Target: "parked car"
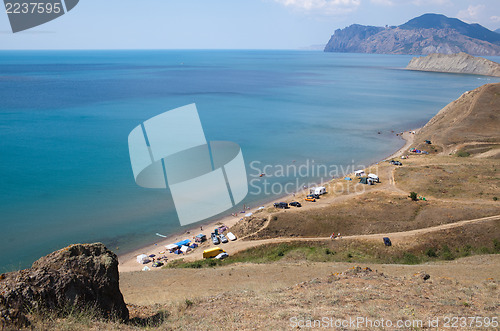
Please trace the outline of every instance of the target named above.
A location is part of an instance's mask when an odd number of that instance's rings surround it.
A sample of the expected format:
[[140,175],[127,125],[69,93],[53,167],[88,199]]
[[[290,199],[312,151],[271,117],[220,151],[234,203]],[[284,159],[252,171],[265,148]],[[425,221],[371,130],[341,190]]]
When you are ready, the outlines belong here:
[[310,194],[306,196],[309,198],[318,199],[320,199],[320,196],[317,194]]
[[218,245],[220,242],[219,238],[215,233],[211,233],[211,239],[214,245]]
[[219,236],[222,243],[227,243],[228,241],[228,240],[224,234],[220,233]]
[[402,166],[402,163],[399,161],[391,160],[390,163],[394,165]]
[[224,252],[222,253],[221,253],[216,256],[215,255],[215,259],[223,259],[228,257],[229,256],[228,253]]
[[163,262],[159,261],[155,262],[152,264],[152,267],[159,267],[163,266]]
[[276,208],[287,209],[289,208],[287,203],[283,202],[278,202],[280,203],[274,203],[274,207]]
[[390,238],[386,237],[383,238],[383,239],[385,246],[392,246],[392,244]]
[[294,202],[289,203],[290,206],[301,207],[301,204],[298,202],[294,201]]
[[314,202],[316,201],[316,199],[312,197],[309,197],[309,196],[305,198],[305,201]]

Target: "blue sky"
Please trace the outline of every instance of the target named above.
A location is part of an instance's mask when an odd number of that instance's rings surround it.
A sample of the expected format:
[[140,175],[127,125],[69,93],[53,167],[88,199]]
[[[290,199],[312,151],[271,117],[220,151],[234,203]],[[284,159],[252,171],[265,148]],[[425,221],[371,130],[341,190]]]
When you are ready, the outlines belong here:
[[367,25],[398,25],[425,13],[440,13],[450,17],[456,17],[470,23],[478,23],[492,30],[500,28],[500,0],[494,0],[217,0],[80,0],[79,4],[69,13],[48,23],[24,32],[12,34],[5,12],[0,12],[0,49],[279,49],[295,49],[306,46],[326,43],[334,30],[355,23]]

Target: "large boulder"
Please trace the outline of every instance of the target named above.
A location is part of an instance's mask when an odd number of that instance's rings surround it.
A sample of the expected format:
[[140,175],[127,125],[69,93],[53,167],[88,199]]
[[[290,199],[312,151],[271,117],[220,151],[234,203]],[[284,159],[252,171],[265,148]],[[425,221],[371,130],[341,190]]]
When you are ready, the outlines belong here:
[[7,326],[26,326],[30,324],[26,313],[36,311],[50,311],[57,314],[72,306],[79,308],[94,308],[99,315],[105,318],[116,318],[126,321],[129,317],[129,313],[119,288],[118,260],[116,255],[105,247],[101,242],[92,244],[79,244],[70,246],[52,253],[34,262],[32,268],[0,275],[0,326],[3,328]]

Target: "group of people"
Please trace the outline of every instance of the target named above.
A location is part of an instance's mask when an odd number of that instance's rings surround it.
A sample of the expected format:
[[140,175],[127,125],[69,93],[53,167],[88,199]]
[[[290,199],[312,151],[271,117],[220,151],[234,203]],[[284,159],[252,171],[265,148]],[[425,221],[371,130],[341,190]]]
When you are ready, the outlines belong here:
[[336,234],[335,232],[331,234],[330,239],[336,239],[341,238],[341,234],[340,233]]

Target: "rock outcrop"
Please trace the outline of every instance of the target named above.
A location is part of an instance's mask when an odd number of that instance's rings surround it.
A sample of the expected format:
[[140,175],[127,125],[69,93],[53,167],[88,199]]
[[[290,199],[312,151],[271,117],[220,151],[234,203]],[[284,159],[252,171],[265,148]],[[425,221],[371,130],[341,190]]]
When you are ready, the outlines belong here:
[[32,268],[0,275],[0,324],[2,328],[9,326],[26,326],[30,324],[28,316],[28,312],[47,311],[58,313],[69,307],[84,308],[92,308],[98,314],[105,318],[112,317],[128,321],[129,313],[119,288],[118,260],[116,255],[99,242],[94,244],[81,244],[73,245],[52,253],[34,262]]
[[328,52],[374,53],[385,54],[420,54],[425,55],[435,53],[451,54],[462,52],[475,55],[488,56],[500,56],[500,35],[477,24],[468,24],[457,19],[435,14],[425,14],[399,26],[384,27],[366,26],[355,24],[345,28],[336,30],[323,51]]
[[476,57],[463,53],[449,55],[445,54],[433,54],[423,57],[414,57],[405,69],[412,70],[422,71],[443,72],[452,73],[471,74],[493,76],[500,77],[500,64],[480,57]]

